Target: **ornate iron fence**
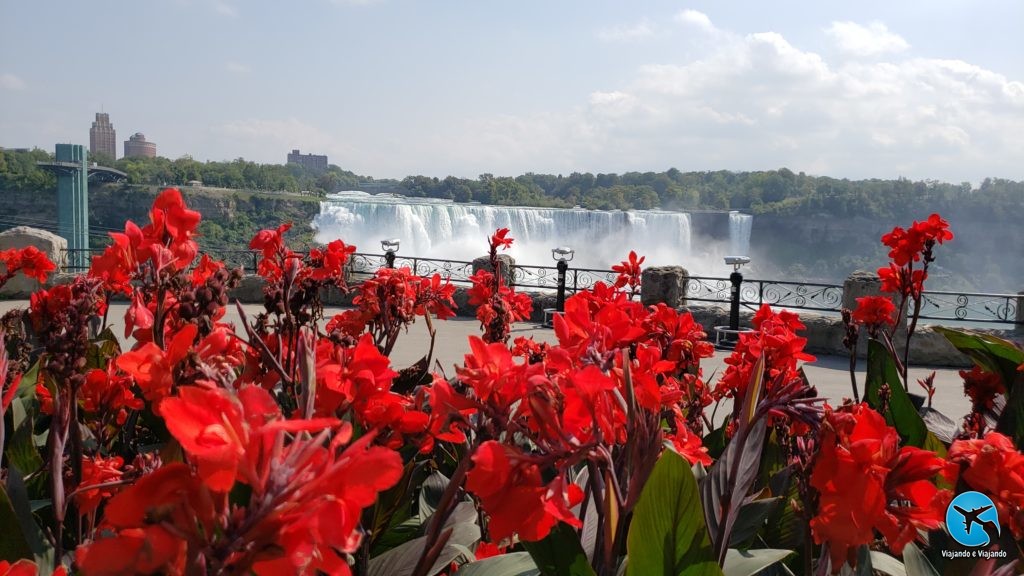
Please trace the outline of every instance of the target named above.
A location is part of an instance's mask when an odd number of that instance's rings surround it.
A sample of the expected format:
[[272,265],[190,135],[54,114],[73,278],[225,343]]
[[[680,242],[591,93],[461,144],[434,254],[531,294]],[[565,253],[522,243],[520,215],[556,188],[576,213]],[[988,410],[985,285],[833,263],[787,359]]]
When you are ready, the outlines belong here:
[[937,291],[927,291],[923,295],[920,318],[928,320],[949,320],[988,323],[1013,323],[1024,326],[1024,321],[1018,320],[1018,307],[1024,296],[1014,294],[964,293]]
[[[842,304],[842,285],[778,281],[770,280],[744,279],[740,287],[740,304],[750,309],[757,309],[763,304],[786,308],[803,309],[827,312],[839,312]],[[727,304],[731,302],[731,283],[728,277],[701,277],[693,276],[687,280],[686,297],[688,301],[722,303]]]
[[[920,318],[924,320],[940,320],[979,323],[1024,325],[1024,321],[1018,320],[1018,310],[1024,296],[1012,294],[929,291],[924,294]],[[755,309],[766,303],[777,307],[835,313],[842,309],[842,285],[754,279],[744,279],[740,287],[740,302],[746,308]],[[456,284],[467,285],[473,272],[472,262],[396,255],[394,265],[398,267],[407,266],[417,275],[428,276],[436,273]],[[690,276],[686,286],[686,301],[728,305],[731,301],[731,283],[728,277],[712,277]],[[520,288],[555,290],[558,286],[558,275],[556,266],[536,266],[514,265],[511,275],[513,284]],[[566,276],[566,292],[572,294],[591,287],[598,282],[613,283],[617,275],[610,270],[579,268],[568,268]],[[233,267],[241,266],[247,273],[256,273],[260,253],[250,250],[204,250],[203,252]],[[356,279],[371,275],[386,264],[386,256],[382,254],[354,253],[347,266]],[[103,252],[96,249],[68,249],[66,254],[64,271],[83,272],[88,267],[75,262],[90,262],[92,256]],[[86,256],[75,258],[76,253]]]
[[[558,271],[556,266],[526,266],[517,264],[512,269],[512,282],[517,287],[550,290],[558,289]],[[566,293],[573,293],[593,287],[597,282],[613,283],[618,274],[610,270],[579,268],[569,268],[566,273]]]

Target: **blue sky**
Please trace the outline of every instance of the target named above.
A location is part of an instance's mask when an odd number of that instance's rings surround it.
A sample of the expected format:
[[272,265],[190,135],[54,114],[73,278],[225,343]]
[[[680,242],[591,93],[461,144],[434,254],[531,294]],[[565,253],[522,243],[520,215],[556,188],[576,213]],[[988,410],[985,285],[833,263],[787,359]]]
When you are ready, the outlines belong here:
[[1018,1],[710,2],[435,2],[408,0],[298,0],[294,1],[186,0],[33,2],[0,0],[0,146],[52,148],[55,142],[87,142],[94,112],[108,111],[121,141],[138,130],[157,143],[160,155],[207,160],[244,159],[280,163],[291,148],[328,154],[331,162],[358,173],[381,177],[546,173],[779,168],[849,178],[898,177],[976,182],[987,176],[1024,179],[1024,3]]

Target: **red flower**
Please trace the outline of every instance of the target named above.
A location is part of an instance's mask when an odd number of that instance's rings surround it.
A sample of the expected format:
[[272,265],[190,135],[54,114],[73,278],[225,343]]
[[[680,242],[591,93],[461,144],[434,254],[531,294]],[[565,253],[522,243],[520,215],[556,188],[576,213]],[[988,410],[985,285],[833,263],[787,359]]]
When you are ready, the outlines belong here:
[[635,251],[630,251],[627,259],[611,267],[612,271],[618,273],[614,286],[617,288],[622,288],[628,286],[634,291],[639,288],[641,280],[641,265],[644,261],[645,257],[638,257]]
[[165,421],[168,429],[197,466],[199,476],[210,489],[217,492],[228,492],[234,484],[238,467],[244,456],[248,438],[248,428],[244,425],[243,408],[234,394],[222,389],[204,389],[193,386],[181,386],[178,391],[178,396],[165,398],[160,402],[158,410]]
[[275,230],[262,230],[255,235],[250,242],[249,248],[262,251],[264,258],[272,258],[283,250],[284,245],[283,238],[284,233],[292,227],[292,223],[286,223],[281,225]]
[[[0,263],[4,264],[6,276],[11,277],[19,272],[30,278],[36,279],[39,283],[45,283],[48,274],[56,269],[55,264],[48,259],[47,255],[34,246],[28,246],[20,249],[16,248],[0,251]],[[0,274],[0,285],[6,279]]]
[[105,458],[101,456],[82,458],[82,480],[78,487],[78,492],[75,498],[79,513],[85,515],[94,513],[102,501],[110,497],[118,491],[118,487],[95,488],[87,489],[91,486],[96,486],[118,480],[122,477],[123,458],[117,457]]
[[89,275],[101,279],[108,290],[128,294],[132,294],[132,288],[130,282],[134,274],[138,271],[139,261],[139,249],[143,242],[143,232],[130,220],[125,223],[125,233],[113,232],[108,233],[111,238],[112,242],[101,255],[93,257]]
[[193,324],[187,324],[172,337],[166,351],[149,341],[137,349],[121,354],[116,361],[117,367],[131,375],[142,390],[144,397],[150,401],[155,401],[169,394],[175,382],[174,368],[189,355],[199,328]]
[[491,403],[506,410],[511,403],[521,398],[526,389],[522,376],[522,364],[515,363],[514,358],[508,347],[501,343],[486,343],[478,336],[469,336],[469,343],[471,352],[464,357],[464,365],[455,367],[460,380],[471,387],[479,401],[485,403]]
[[343,269],[350,255],[356,252],[356,247],[347,245],[340,240],[334,240],[327,245],[326,249],[322,250],[316,249],[310,250],[310,260],[313,265],[311,276],[314,280],[324,280],[330,278],[343,280]]
[[197,264],[192,271],[191,278],[193,285],[198,286],[205,284],[207,280],[218,272],[224,266],[222,262],[214,260],[204,253]]
[[493,441],[487,441],[480,446],[472,457],[474,465],[467,475],[466,488],[478,496],[489,518],[488,528],[491,539],[498,542],[517,534],[522,541],[537,541],[543,539],[560,520],[572,526],[580,527],[581,523],[569,510],[583,499],[582,491],[577,485],[566,482],[561,474],[547,484],[543,483],[539,467],[516,449]]
[[876,328],[880,327],[884,325],[890,326],[894,326],[896,321],[895,319],[896,307],[890,298],[882,296],[869,296],[856,299],[858,305],[852,314],[853,321],[860,324]]
[[948,453],[949,461],[960,465],[964,468],[960,478],[971,488],[990,496],[998,511],[1001,525],[1010,527],[1016,539],[1024,538],[1024,456],[1016,448],[1012,440],[1005,435],[995,432],[990,432],[983,439],[957,440],[951,446]]
[[497,230],[490,238],[490,245],[492,250],[495,250],[500,247],[505,249],[510,248],[513,242],[513,238],[508,238],[507,236],[510,231],[508,228],[502,228]]
[[964,370],[959,371],[959,375],[964,381],[964,392],[971,400],[976,410],[985,409],[992,410],[996,395],[1005,394],[1006,390],[1000,375],[995,373],[989,372],[976,365],[970,371]]
[[826,424],[822,429],[821,447],[811,477],[811,484],[819,493],[819,506],[816,516],[811,521],[811,529],[816,543],[828,542],[833,573],[838,573],[845,561],[856,566],[856,548],[875,540],[874,530],[878,530],[887,538],[890,549],[899,553],[907,543],[915,539],[919,530],[931,530],[940,526],[944,516],[944,507],[939,505],[944,497],[930,480],[944,469],[944,462],[932,452],[912,447],[899,448],[899,438],[895,429],[888,426],[882,416],[862,403],[840,411],[826,413]]
[[127,417],[127,410],[138,410],[144,407],[142,399],[136,398],[131,389],[132,378],[121,375],[115,375],[112,364],[108,370],[94,369],[88,372],[84,383],[79,390],[79,397],[84,411],[94,415],[104,416],[113,415],[116,425],[122,425]]
[[[32,560],[23,559],[17,561],[12,564],[5,560],[0,560],[0,576],[37,576],[38,572],[38,567]],[[53,576],[65,576],[66,572],[63,566],[59,566]]]
[[[740,334],[739,340],[733,352],[724,362],[728,365],[714,393],[720,397],[729,397],[742,398],[750,381],[753,370],[760,358],[764,353],[766,376],[769,382],[780,381],[780,375],[795,374],[799,361],[813,362],[815,357],[803,351],[808,339],[797,336],[797,331],[805,328],[796,314],[784,310],[777,313],[773,312],[766,303],[759,310],[752,319],[755,332]],[[790,381],[790,377],[782,377],[781,381]]]

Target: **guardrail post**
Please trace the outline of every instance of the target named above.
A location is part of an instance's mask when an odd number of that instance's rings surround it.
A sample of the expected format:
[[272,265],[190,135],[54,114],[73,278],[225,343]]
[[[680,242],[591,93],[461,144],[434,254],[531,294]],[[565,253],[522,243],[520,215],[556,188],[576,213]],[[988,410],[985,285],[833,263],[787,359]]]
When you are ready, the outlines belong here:
[[1024,291],[1019,291],[1016,300],[1016,313],[1015,322],[1016,320],[1015,329],[1017,331],[1024,331]]
[[566,275],[568,268],[568,262],[562,258],[556,263],[558,285],[557,285],[556,308],[558,312],[564,312],[565,295],[566,287]]
[[249,251],[252,259],[252,267],[251,269],[253,274],[258,273],[258,253],[255,251]]
[[730,330],[739,331],[740,300],[741,286],[744,276],[737,270],[730,275],[731,289],[731,298],[730,317],[729,324]]

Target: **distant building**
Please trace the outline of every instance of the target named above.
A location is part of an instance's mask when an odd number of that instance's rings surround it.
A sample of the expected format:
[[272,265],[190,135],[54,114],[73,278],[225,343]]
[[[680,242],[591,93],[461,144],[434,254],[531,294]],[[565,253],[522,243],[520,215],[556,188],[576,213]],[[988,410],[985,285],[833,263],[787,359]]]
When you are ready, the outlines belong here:
[[295,163],[300,165],[307,169],[317,171],[323,171],[327,169],[328,165],[327,155],[301,154],[297,148],[287,155],[287,163]]
[[117,159],[116,152],[116,133],[114,128],[109,119],[109,114],[105,113],[96,113],[96,118],[90,130],[90,155],[101,154],[108,155],[113,159]]
[[139,157],[145,157],[152,158],[156,157],[156,144],[152,142],[148,142],[143,134],[137,132],[124,142],[124,157],[128,158]]

